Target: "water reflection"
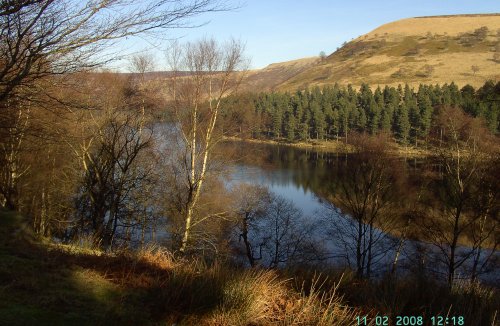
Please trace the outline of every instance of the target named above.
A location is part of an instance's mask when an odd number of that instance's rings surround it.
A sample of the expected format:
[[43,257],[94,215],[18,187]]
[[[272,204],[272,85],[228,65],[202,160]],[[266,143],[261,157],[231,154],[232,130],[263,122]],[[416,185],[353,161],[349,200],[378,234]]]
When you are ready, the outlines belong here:
[[295,182],[296,178],[296,171],[289,169],[276,168],[275,170],[265,170],[261,167],[237,164],[231,168],[230,183],[247,183],[265,186],[273,193],[293,202],[295,206],[301,210],[304,215],[311,216],[316,214],[320,211],[324,209],[322,202],[310,188],[302,184]]

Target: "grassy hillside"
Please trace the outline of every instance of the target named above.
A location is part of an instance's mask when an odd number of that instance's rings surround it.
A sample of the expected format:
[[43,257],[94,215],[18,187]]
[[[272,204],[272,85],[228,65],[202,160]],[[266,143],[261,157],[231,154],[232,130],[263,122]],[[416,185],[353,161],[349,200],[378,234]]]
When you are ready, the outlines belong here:
[[271,64],[263,69],[257,69],[248,71],[243,85],[242,86],[244,90],[253,91],[257,90],[260,91],[270,91],[275,90],[277,86],[318,63],[319,57],[310,57],[301,59],[278,63]]
[[414,85],[421,83],[429,84],[454,82],[460,86],[467,84],[480,87],[487,79],[500,80],[500,13],[490,15],[472,15],[427,17],[404,19],[384,25],[346,44],[324,60],[297,74],[278,86],[282,90],[292,90],[319,85],[335,83],[359,85],[364,82],[373,85],[396,85],[400,83],[407,83]]

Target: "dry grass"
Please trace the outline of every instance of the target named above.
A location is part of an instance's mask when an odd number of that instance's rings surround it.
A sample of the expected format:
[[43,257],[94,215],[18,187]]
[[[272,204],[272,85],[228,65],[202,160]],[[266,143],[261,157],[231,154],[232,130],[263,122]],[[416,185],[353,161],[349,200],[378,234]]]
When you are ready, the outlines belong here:
[[[500,13],[489,15],[467,15],[412,18],[400,20],[386,24],[348,43],[322,61],[317,57],[312,57],[271,64],[261,69],[256,69],[244,72],[245,78],[239,90],[252,92],[269,91],[294,91],[308,87],[330,85],[335,83],[358,86],[362,84],[396,86],[405,82],[414,87],[421,83],[437,83],[441,84],[454,82],[459,86],[470,84],[476,87],[483,85],[486,80],[500,80],[500,64],[494,60],[495,49],[500,42],[498,34],[500,27]],[[489,28],[487,37],[483,40],[466,45],[460,39],[464,34],[471,33],[484,26]],[[152,73],[150,77],[151,87],[158,87],[165,82],[166,74]],[[421,71],[427,65],[435,68],[430,76],[422,75]],[[401,69],[406,69],[410,75],[390,77]],[[472,64],[478,66],[480,71],[473,73],[471,69]],[[169,98],[166,92],[162,97]]]
[[241,86],[242,89],[248,91],[269,91],[274,89],[275,87],[291,78],[301,72],[311,67],[318,62],[318,57],[312,57],[310,58],[306,58],[284,62],[271,64],[265,68],[252,70],[248,71],[244,80],[244,82]]
[[272,270],[246,269],[235,269],[217,264],[208,266],[199,261],[177,261],[170,255],[155,249],[139,253],[137,257],[139,261],[144,261],[156,266],[163,266],[166,275],[158,275],[154,286],[159,292],[153,291],[160,296],[157,301],[161,302],[165,312],[171,312],[162,318],[170,319],[173,314],[177,322],[183,324],[216,325],[351,325],[357,310],[344,306],[334,287],[327,292],[318,290],[325,285],[314,279],[311,286],[303,286],[300,292],[295,291],[291,283],[291,279],[284,279]]
[[125,251],[106,253],[95,248],[86,241],[79,241],[71,245],[53,244],[41,241],[32,236],[24,237],[20,233],[14,238],[5,236],[18,229],[19,220],[6,218],[2,212],[0,216],[0,260],[0,318],[4,324],[32,324],[43,325],[66,324],[90,325],[101,324],[148,325],[153,324],[206,325],[331,325],[334,319],[336,325],[350,325],[355,310],[342,305],[340,297],[333,293],[329,296],[317,293],[314,288],[306,288],[301,292],[297,292],[289,279],[283,278],[274,270],[240,269],[218,264],[208,265],[201,260],[177,258],[161,247],[150,246],[135,252]]
[[337,295],[335,286],[327,292],[322,289],[326,284],[318,278],[313,279],[312,284],[306,287],[304,283],[300,292],[293,291],[290,287],[290,281],[278,281],[273,271],[259,271],[256,275],[231,282],[227,289],[229,301],[221,306],[219,311],[207,323],[211,325],[289,325],[352,325],[358,310],[344,306],[341,297]]
[[[288,146],[305,149],[312,148],[317,151],[320,151],[345,154],[346,153],[353,153],[356,149],[351,143],[347,144],[342,140],[337,141],[335,140],[317,140],[306,142],[290,142],[286,140],[280,141],[265,139],[245,139],[237,137],[225,137],[225,140],[230,141],[240,141],[250,143],[267,144],[284,146]],[[403,146],[395,142],[390,142],[389,147],[387,150],[389,154],[402,157],[427,157],[433,155],[432,149],[430,149],[423,147]]]

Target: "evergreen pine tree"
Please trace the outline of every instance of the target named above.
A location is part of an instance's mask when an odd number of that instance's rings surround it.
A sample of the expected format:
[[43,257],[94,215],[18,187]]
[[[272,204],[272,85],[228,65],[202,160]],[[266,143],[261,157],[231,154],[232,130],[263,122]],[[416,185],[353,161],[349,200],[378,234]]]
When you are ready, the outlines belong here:
[[444,84],[442,88],[441,103],[443,105],[447,107],[452,105],[452,96],[450,88],[448,84]]
[[309,108],[304,108],[300,126],[300,139],[304,141],[307,141],[310,137],[310,130],[311,116]]
[[420,132],[420,128],[422,123],[421,121],[421,117],[419,109],[417,105],[416,98],[414,97],[414,93],[412,89],[406,84],[404,95],[404,105],[408,111],[408,116],[410,124],[410,136],[414,143],[416,147],[418,143],[418,139]]
[[478,99],[480,106],[481,116],[485,119],[487,127],[494,133],[496,133],[499,131],[500,117],[500,81],[496,85],[491,81],[487,81],[477,92]]
[[459,90],[458,86],[453,82],[448,86],[448,88],[450,96],[450,105],[454,107],[459,107],[462,103],[461,93]]
[[479,109],[480,109],[479,103],[477,100],[474,87],[470,85],[466,84],[461,90],[461,96],[462,100],[461,107],[465,112],[475,117],[479,116],[481,113]]
[[420,114],[420,131],[419,136],[423,138],[427,138],[431,128],[433,109],[428,89],[428,87],[422,86],[419,89],[417,96],[417,100]]
[[285,135],[289,141],[294,141],[295,139],[295,131],[296,127],[295,118],[292,108],[290,108],[286,111],[285,120]]
[[275,95],[274,108],[272,115],[272,123],[273,137],[278,138],[280,138],[282,134],[283,119],[284,109],[283,111],[283,106],[280,100],[278,95],[274,94]]
[[430,94],[433,108],[434,107],[435,107],[443,104],[442,99],[442,91],[440,85],[436,84],[435,86],[430,89]]
[[358,106],[364,111],[359,113],[360,118],[359,127],[360,131],[365,131],[365,128],[368,127],[368,129],[371,134],[375,134],[377,132],[380,118],[380,113],[376,102],[373,94],[371,90],[367,84],[362,84],[360,90],[358,94]]
[[390,87],[386,86],[383,93],[384,100],[384,104],[382,108],[381,117],[381,129],[386,132],[391,132],[391,130],[395,130],[393,125],[394,119],[394,115],[395,111],[398,106],[399,102],[398,93],[394,87]]
[[332,107],[330,103],[331,103],[331,99],[327,101],[325,101],[323,109],[326,124],[325,128],[326,132],[326,137],[327,139],[331,138],[334,133],[335,133],[333,123],[334,125],[334,112]]
[[321,109],[321,107],[318,102],[317,103],[314,99],[311,103],[311,108],[312,118],[311,122],[312,124],[311,126],[313,131],[313,135],[318,139],[322,139],[324,138],[325,130],[326,125],[325,116]]
[[363,132],[366,131],[367,121],[367,116],[364,109],[358,108],[357,109],[357,114],[355,120],[355,127],[359,132]]
[[299,95],[298,97],[297,94],[294,98],[294,104],[295,108],[294,112],[295,124],[295,131],[294,133],[297,138],[302,139],[301,134],[302,128],[302,124],[301,126],[303,115],[303,111],[302,102]]
[[344,137],[346,142],[348,138],[348,134],[350,130],[350,122],[351,116],[349,103],[345,97],[343,96],[342,95],[339,101],[340,106],[339,115],[340,131]]
[[396,136],[400,143],[407,144],[409,136],[410,128],[410,124],[408,114],[408,109],[403,101],[397,109],[395,113],[395,132]]
[[331,135],[334,135],[336,140],[338,140],[340,131],[340,119],[339,110],[333,110],[332,112],[330,126],[330,131]]

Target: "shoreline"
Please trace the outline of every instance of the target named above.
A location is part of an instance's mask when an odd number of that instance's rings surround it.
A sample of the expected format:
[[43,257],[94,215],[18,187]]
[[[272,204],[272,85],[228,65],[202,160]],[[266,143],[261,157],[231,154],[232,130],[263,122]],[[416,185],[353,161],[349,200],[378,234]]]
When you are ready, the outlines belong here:
[[[325,152],[346,154],[355,153],[355,148],[350,144],[346,144],[340,141],[331,140],[329,141],[323,141],[317,140],[310,142],[292,142],[267,139],[244,138],[233,136],[224,136],[222,141],[233,141],[259,144],[263,144],[294,147],[301,149],[312,149]],[[405,147],[392,143],[388,151],[389,154],[402,157],[428,157],[432,156],[432,150],[423,148]]]
[[[326,151],[330,152],[349,153],[353,151],[352,146],[345,144],[341,142],[329,141],[305,142],[297,142],[281,141],[269,139],[244,138],[233,136],[224,136],[223,141],[234,141],[251,143],[276,145],[293,147],[298,148],[312,148]],[[350,149],[347,147],[351,147]]]

